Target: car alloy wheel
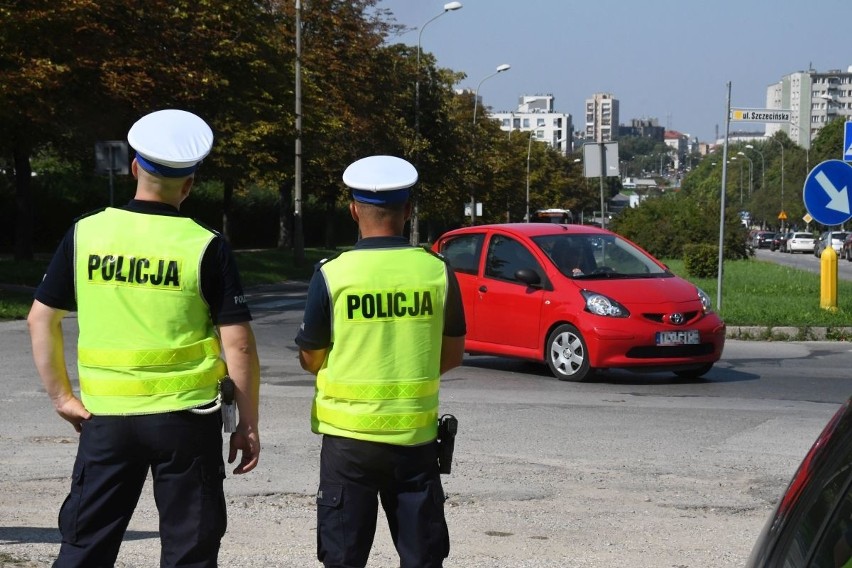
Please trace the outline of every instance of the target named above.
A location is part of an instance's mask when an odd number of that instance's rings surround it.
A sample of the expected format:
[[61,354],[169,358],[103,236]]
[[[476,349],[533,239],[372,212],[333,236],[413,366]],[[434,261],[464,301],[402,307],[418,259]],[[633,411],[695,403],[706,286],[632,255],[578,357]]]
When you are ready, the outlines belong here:
[[590,375],[590,370],[587,346],[578,329],[571,324],[561,324],[550,333],[546,345],[546,357],[547,363],[553,375],[559,380],[578,382],[582,381]]

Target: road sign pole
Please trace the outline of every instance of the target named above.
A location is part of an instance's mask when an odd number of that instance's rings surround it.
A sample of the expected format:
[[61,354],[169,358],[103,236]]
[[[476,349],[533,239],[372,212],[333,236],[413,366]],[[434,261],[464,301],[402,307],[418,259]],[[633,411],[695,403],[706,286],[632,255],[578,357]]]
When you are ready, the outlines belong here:
[[731,82],[727,82],[727,89],[725,135],[723,147],[722,170],[722,176],[720,194],[720,210],[719,233],[718,256],[717,279],[717,299],[716,310],[721,312],[722,306],[722,292],[723,270],[724,248],[724,235],[725,221],[726,199],[727,173],[728,140],[729,136],[731,115]]

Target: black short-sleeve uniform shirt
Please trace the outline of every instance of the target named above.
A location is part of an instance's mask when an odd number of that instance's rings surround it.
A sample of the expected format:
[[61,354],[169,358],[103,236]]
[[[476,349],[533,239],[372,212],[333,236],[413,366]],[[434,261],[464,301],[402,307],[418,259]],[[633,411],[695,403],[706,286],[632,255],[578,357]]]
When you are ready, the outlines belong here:
[[[223,325],[247,322],[252,319],[245,297],[238,269],[230,246],[220,234],[210,229],[214,235],[203,256],[200,271],[200,287],[203,298],[210,308],[211,319],[215,325]],[[72,226],[63,238],[50,263],[43,279],[35,293],[35,299],[52,308],[70,311],[76,310],[76,300],[74,284],[74,226]],[[178,209],[168,204],[133,199],[121,209],[144,215],[182,216]]]
[[[303,322],[297,334],[295,341],[300,348],[307,350],[315,350],[329,348],[331,341],[331,325],[332,311],[330,303],[330,295],[325,280],[318,268],[310,281]],[[460,337],[466,335],[466,325],[459,287],[454,272],[447,269],[448,282],[443,335],[449,337]],[[405,247],[411,246],[404,237],[370,237],[359,240],[353,248],[357,249]]]

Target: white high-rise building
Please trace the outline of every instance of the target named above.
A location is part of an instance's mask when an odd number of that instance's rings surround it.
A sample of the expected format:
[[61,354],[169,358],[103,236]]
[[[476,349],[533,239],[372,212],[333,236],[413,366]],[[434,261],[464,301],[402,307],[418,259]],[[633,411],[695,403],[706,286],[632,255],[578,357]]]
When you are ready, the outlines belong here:
[[567,156],[573,149],[573,124],[571,115],[566,113],[559,113],[554,111],[554,96],[549,95],[525,95],[519,98],[519,105],[515,111],[490,112],[488,117],[499,121],[502,130],[510,134],[514,131],[529,132],[533,139],[544,142],[557,150],[562,154]]
[[618,137],[619,121],[619,101],[610,93],[595,93],[592,98],[586,99],[585,108],[585,141],[606,142],[614,140]]
[[785,76],[777,83],[769,85],[767,89],[767,108],[791,110],[791,120],[790,124],[772,123],[766,125],[766,136],[771,136],[780,130],[785,132],[795,143],[804,148],[809,149],[812,141],[823,127],[836,117],[852,118],[852,65],[846,71],[836,70],[821,72],[813,70],[795,72]]

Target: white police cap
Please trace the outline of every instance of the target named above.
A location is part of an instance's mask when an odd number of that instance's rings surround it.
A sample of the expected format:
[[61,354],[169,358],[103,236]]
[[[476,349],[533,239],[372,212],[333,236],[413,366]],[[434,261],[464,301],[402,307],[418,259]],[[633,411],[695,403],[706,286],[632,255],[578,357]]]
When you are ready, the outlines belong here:
[[406,160],[397,157],[384,155],[377,155],[360,159],[348,166],[343,174],[343,181],[352,191],[353,197],[356,201],[373,204],[387,204],[400,203],[406,201],[409,195],[409,188],[417,182],[418,176],[416,168]]
[[205,121],[193,113],[175,109],[167,109],[153,112],[140,118],[131,128],[128,133],[128,143],[137,153],[136,158],[139,166],[150,173],[160,176],[176,178],[189,176],[194,172],[201,160],[209,154],[213,143],[213,132]]

